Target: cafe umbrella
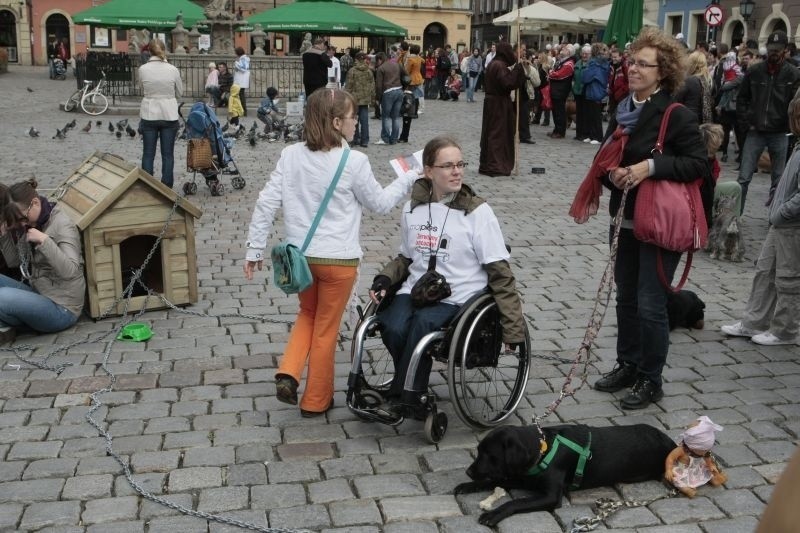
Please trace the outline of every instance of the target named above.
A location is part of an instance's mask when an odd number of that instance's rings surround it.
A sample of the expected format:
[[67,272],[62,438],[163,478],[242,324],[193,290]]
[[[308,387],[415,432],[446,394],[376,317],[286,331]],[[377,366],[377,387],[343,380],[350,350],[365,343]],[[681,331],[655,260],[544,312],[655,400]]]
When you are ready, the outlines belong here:
[[183,17],[184,26],[188,28],[195,25],[205,18],[202,7],[188,0],[112,0],[106,3],[77,13],[72,17],[75,24],[124,28],[140,28],[163,29],[175,27],[178,14]]
[[612,4],[611,9],[603,36],[603,42],[610,44],[614,42],[621,46],[628,42],[632,42],[639,33],[643,24],[643,0],[614,0]]

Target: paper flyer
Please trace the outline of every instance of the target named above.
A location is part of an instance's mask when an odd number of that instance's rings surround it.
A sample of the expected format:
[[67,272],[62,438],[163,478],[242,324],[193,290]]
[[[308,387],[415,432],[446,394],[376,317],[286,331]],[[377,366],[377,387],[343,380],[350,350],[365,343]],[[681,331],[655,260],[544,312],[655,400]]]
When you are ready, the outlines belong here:
[[393,169],[398,176],[401,177],[410,170],[415,169],[421,174],[423,169],[422,158],[423,149],[411,154],[405,154],[397,157],[391,160],[390,163]]

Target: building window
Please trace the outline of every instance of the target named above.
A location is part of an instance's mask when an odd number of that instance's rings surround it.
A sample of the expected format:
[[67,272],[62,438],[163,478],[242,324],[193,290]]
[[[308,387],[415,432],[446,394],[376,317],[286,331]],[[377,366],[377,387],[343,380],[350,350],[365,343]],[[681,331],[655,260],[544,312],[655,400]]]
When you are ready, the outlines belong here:
[[670,33],[673,37],[679,33],[682,33],[682,16],[670,16],[668,22],[667,27],[670,28]]
[[708,32],[708,27],[705,21],[704,14],[694,14],[693,19],[694,25],[696,29],[695,32],[695,45],[698,43],[706,43],[709,41]]

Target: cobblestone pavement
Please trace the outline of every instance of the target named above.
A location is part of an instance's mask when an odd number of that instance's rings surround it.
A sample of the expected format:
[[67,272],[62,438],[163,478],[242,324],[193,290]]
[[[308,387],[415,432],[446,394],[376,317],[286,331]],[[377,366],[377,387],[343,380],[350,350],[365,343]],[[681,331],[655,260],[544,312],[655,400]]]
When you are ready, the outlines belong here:
[[[245,282],[241,272],[244,239],[254,200],[284,145],[261,143],[254,149],[240,142],[233,153],[248,183],[245,189],[212,198],[204,185],[193,199],[204,210],[197,232],[200,302],[191,309],[207,312],[208,318],[161,310],[145,314],[156,335],[146,343],[115,343],[109,367],[119,376],[113,393],[105,394],[99,415],[114,436],[114,448],[130,461],[138,481],[148,489],[194,509],[242,518],[264,526],[367,533],[488,532],[475,521],[483,494],[454,497],[451,493],[474,454],[479,435],[461,424],[446,401],[441,406],[450,416],[450,429],[440,445],[426,445],[420,422],[406,422],[397,428],[361,422],[343,406],[350,347],[345,341],[336,354],[336,406],[325,418],[302,419],[298,410],[275,401],[273,375],[298,303],[262,281]],[[619,397],[583,389],[549,420],[607,425],[647,422],[677,437],[682,427],[703,413],[725,426],[715,449],[730,478],[725,488],[702,487],[697,498],[663,500],[644,508],[623,510],[605,522],[606,529],[655,532],[751,532],[800,434],[800,370],[797,347],[762,347],[720,335],[718,326],[740,315],[748,294],[755,258],[766,230],[764,203],[768,179],[764,174],[755,177],[744,221],[748,245],[746,263],[716,262],[699,253],[690,286],[706,301],[706,330],[675,330],[665,375],[665,399],[642,412],[626,413],[618,408]],[[104,344],[90,343],[73,347],[53,360],[73,363],[62,375],[21,365],[10,352],[0,352],[0,527],[3,531],[100,532],[220,532],[234,529],[186,516],[133,495],[117,464],[105,453],[103,438],[84,420],[89,393],[109,383],[100,367]],[[497,212],[510,246],[536,354],[570,356],[578,347],[607,254],[605,216],[579,227],[565,212],[596,148],[570,140],[552,141],[544,136],[547,128],[532,126],[537,145],[522,145],[520,176],[492,179],[476,175],[482,92],[477,103],[431,101],[414,125],[409,146],[370,146],[366,151],[381,182],[391,179],[387,159],[402,149],[419,149],[433,134],[449,132],[461,139],[469,166],[467,179]],[[48,80],[44,69],[14,68],[0,79],[3,183],[35,173],[43,188],[53,187],[95,150],[108,151],[138,162],[142,148],[139,140],[117,139],[104,128],[111,116],[88,134],[79,131],[89,117],[56,110],[75,85]],[[499,524],[499,532],[559,532],[577,516],[587,515],[596,497],[651,497],[664,491],[658,482],[573,492],[558,511],[517,515]],[[373,274],[395,252],[398,212],[385,216],[365,215],[362,232],[365,256],[359,284],[364,295]],[[569,366],[535,358],[527,392],[514,422],[527,422],[556,396]],[[60,335],[22,336],[15,342],[35,344],[38,357],[54,347],[115,328],[115,318],[97,323],[84,319]],[[613,366],[616,329],[613,310],[601,330],[590,380]],[[62,140],[51,139],[56,129],[75,117],[79,128]],[[180,142],[176,150],[177,184],[182,182],[186,146]],[[214,316],[232,312],[263,314],[269,322]],[[736,179],[732,164],[725,164],[722,179]],[[25,135],[31,125],[43,132],[37,140]],[[371,139],[378,139],[378,121],[370,120]],[[530,174],[531,166],[545,166],[546,174]]]

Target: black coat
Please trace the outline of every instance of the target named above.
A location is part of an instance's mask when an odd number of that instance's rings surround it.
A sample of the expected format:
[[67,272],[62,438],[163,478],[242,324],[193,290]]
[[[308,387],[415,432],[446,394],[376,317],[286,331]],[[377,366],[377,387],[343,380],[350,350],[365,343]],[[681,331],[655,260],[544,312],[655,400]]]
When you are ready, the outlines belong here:
[[682,87],[676,92],[674,100],[682,104],[695,113],[698,123],[703,123],[703,106],[704,90],[702,82],[699,76],[688,76]]
[[751,66],[747,70],[740,86],[736,102],[737,120],[742,131],[754,130],[765,133],[789,133],[788,114],[788,106],[800,86],[800,70],[785,60],[776,74],[771,75],[768,70],[768,63],[764,61]]
[[[662,115],[672,100],[670,94],[660,90],[645,103],[636,125],[630,135],[625,148],[620,166],[629,166],[651,158],[654,160],[654,174],[648,179],[669,179],[677,181],[688,182],[701,178],[707,180],[711,179],[707,161],[707,152],[700,134],[697,119],[694,113],[685,107],[679,107],[672,111],[665,137],[663,153],[650,154],[657,141]],[[610,209],[611,217],[615,216],[621,202],[622,192],[606,176],[603,183],[611,190]],[[633,219],[637,189],[633,188],[626,199],[625,219]],[[613,132],[616,128],[616,117],[612,117],[611,126],[608,131]]]
[[319,88],[325,87],[328,82],[327,69],[332,66],[332,62],[326,53],[315,49],[311,49],[302,54],[303,72],[303,83],[307,99],[313,91]]

